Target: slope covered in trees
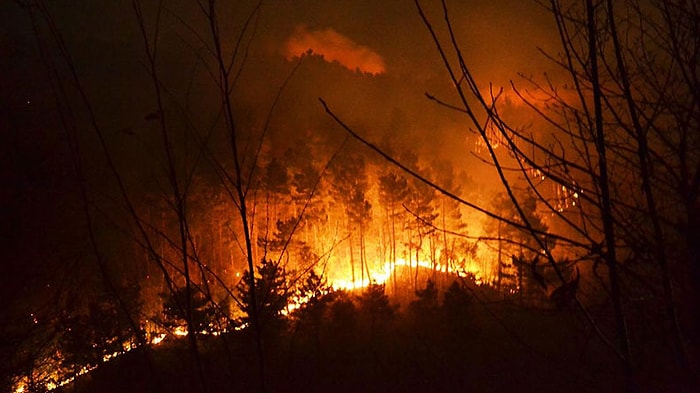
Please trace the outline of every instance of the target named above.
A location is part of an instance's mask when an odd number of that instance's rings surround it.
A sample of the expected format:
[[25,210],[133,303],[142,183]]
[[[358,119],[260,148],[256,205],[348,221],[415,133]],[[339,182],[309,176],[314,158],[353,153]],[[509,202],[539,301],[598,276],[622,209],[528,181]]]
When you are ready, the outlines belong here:
[[[358,2],[343,7],[298,2],[299,12],[283,2],[234,1],[90,3],[76,9],[40,0],[16,0],[6,21],[12,33],[0,50],[26,46],[34,56],[14,49],[2,82],[2,155],[4,268],[0,290],[5,304],[0,315],[0,390],[44,391],[80,375],[80,384],[108,384],[99,374],[138,369],[134,382],[148,392],[168,388],[206,392],[231,384],[244,390],[326,389],[336,380],[347,381],[348,390],[415,386],[493,390],[524,384],[586,390],[681,390],[697,385],[700,290],[698,95],[699,12],[695,3],[681,0],[552,1],[530,7],[414,1],[413,7],[397,7],[391,2]],[[523,72],[515,82],[502,69],[517,57],[531,29],[547,63]],[[525,20],[531,18],[515,35],[505,27]],[[386,23],[367,15],[387,15]]]

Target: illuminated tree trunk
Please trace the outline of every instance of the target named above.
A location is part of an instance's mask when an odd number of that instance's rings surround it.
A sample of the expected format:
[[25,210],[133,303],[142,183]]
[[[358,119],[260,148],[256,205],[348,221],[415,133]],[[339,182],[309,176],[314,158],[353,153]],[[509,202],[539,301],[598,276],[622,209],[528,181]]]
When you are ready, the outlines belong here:
[[416,246],[415,250],[416,260],[416,264],[414,274],[414,290],[418,290],[418,276],[420,265],[419,267],[420,261],[420,256],[419,254],[422,247],[423,239],[420,229],[419,228],[418,233],[419,242]]
[[431,233],[428,237],[428,245],[429,249],[431,270],[431,279],[435,280],[438,265],[436,258],[437,255],[436,250],[436,243],[435,238]]
[[451,266],[452,250],[448,249],[448,245],[447,232],[445,229],[447,229],[445,208],[445,204],[444,200],[441,204],[441,211],[442,229],[443,227],[442,235],[444,255],[443,260],[445,264],[444,268],[450,271]]
[[354,257],[354,252],[352,230],[350,230],[350,234],[348,239],[349,243],[349,247],[351,274],[353,288],[356,287],[356,278],[355,274]]
[[498,231],[497,235],[498,241],[497,246],[498,244],[497,265],[497,289],[500,294],[502,291],[501,285],[502,275],[502,248],[501,227],[501,223],[499,220],[498,225]]
[[396,247],[396,225],[395,218],[396,214],[394,205],[392,202],[391,207],[391,214],[390,218],[391,228],[391,255],[390,259],[393,287],[393,293],[396,294],[397,288],[396,265],[397,258]]
[[[361,285],[365,285],[365,271],[364,250],[364,243],[363,228],[361,224],[359,229],[360,231],[360,251],[359,249],[360,255],[360,260],[361,280]],[[369,276],[368,274],[368,278],[369,280]]]
[[363,272],[367,274],[367,278],[370,283],[372,279],[371,274],[370,267],[367,260],[366,255],[366,247],[364,231],[364,227],[362,225],[360,228],[361,256],[361,263],[364,267],[365,271]]

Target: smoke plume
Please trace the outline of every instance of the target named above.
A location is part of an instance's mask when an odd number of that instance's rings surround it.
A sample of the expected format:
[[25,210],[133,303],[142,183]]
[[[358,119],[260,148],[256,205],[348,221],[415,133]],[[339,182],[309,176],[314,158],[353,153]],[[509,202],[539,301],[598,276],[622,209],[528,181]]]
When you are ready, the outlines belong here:
[[321,56],[328,62],[336,62],[352,71],[358,71],[371,74],[381,74],[385,72],[385,63],[381,56],[369,48],[359,44],[330,28],[310,31],[304,26],[298,26],[294,34],[285,42],[285,54],[288,59],[300,56],[310,51]]

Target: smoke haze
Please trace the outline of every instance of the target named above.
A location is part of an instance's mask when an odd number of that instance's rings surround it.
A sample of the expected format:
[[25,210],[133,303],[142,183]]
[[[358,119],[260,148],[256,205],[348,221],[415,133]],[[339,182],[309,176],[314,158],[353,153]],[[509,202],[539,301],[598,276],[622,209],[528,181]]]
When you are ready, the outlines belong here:
[[304,25],[297,27],[294,34],[285,42],[285,50],[287,58],[291,60],[304,54],[308,51],[323,57],[330,62],[336,61],[349,70],[372,74],[380,74],[385,72],[385,64],[381,56],[365,46],[360,45],[330,28],[310,32]]

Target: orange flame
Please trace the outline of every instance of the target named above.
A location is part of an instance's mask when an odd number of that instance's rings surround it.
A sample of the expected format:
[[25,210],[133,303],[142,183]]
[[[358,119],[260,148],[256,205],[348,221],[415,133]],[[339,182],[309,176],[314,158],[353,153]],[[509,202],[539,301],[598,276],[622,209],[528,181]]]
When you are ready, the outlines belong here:
[[358,71],[374,75],[385,73],[385,63],[381,56],[369,48],[359,44],[330,28],[310,31],[304,26],[298,26],[294,34],[285,42],[285,56],[289,59],[301,56],[309,51],[319,55],[329,62],[335,62],[352,71]]

